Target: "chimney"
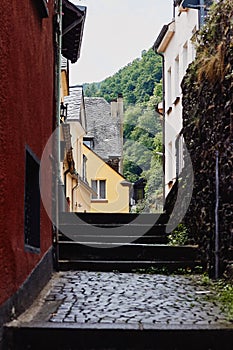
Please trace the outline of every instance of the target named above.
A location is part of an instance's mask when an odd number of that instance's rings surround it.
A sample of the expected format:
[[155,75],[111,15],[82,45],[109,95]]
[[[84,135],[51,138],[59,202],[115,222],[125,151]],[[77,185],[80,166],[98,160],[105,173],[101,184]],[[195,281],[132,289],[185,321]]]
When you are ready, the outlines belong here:
[[118,107],[117,109],[118,104],[116,99],[115,99],[111,101],[111,117],[113,118],[117,118],[117,111]]
[[117,102],[117,114],[119,122],[120,132],[120,142],[121,154],[121,158],[119,164],[119,171],[122,175],[123,173],[123,126],[124,118],[123,101],[123,96],[120,92],[118,95]]
[[123,115],[123,96],[120,92],[118,95],[117,102],[117,110],[120,121],[120,122],[123,126],[123,118],[124,120]]

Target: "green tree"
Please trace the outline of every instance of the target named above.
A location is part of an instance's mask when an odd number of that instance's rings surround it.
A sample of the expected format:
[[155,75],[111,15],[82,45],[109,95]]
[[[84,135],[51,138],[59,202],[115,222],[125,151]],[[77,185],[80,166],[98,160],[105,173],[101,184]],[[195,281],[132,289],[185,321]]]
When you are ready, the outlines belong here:
[[149,212],[157,211],[162,206],[163,202],[163,165],[162,158],[161,154],[163,149],[162,136],[162,132],[158,132],[154,138],[154,147],[153,154],[151,158],[151,162],[149,170],[142,175],[147,179],[147,183],[145,189],[145,206]]
[[133,104],[142,103],[147,104],[154,92],[155,85],[160,82],[162,75],[162,68],[161,57],[155,54],[153,50],[151,49],[147,51],[144,51],[142,57],[136,59],[121,69],[112,76],[99,83],[84,84],[84,92],[86,96],[97,96],[104,97],[109,103],[112,99],[116,98],[118,93],[122,93],[124,97],[124,102],[126,107]]
[[163,90],[162,81],[158,82],[160,83],[156,83],[154,89],[153,94],[150,98],[149,104],[148,104],[151,108],[155,108],[159,103],[163,101]]
[[96,83],[91,83],[93,84],[88,84],[85,90],[85,96],[90,97],[95,96],[97,95],[98,89]]
[[161,125],[159,116],[155,111],[155,107],[162,99],[162,84],[161,80],[162,74],[162,66],[161,57],[150,50],[142,52],[142,57],[135,59],[112,76],[99,83],[84,84],[84,92],[86,96],[96,96],[103,97],[109,102],[117,97],[118,93],[122,93],[124,98],[124,124],[123,128],[124,138],[124,175],[129,181],[134,182],[143,177],[148,182],[145,189],[146,195],[143,205],[146,211],[154,211],[157,203],[162,199],[162,167],[161,156],[157,154],[162,151],[162,138]]

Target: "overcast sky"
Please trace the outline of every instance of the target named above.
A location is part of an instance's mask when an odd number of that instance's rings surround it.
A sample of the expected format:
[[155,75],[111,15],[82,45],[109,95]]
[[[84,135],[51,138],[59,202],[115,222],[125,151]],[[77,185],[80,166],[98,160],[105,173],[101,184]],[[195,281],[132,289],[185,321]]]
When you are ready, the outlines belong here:
[[81,84],[87,82],[98,82],[113,74],[136,58],[141,56],[141,52],[145,49],[149,49],[153,44],[159,33],[163,25],[171,21],[173,10],[173,0],[70,0],[75,4],[87,6],[87,15],[85,23],[83,39],[81,49],[81,56],[77,63],[71,64],[70,83],[72,85]]

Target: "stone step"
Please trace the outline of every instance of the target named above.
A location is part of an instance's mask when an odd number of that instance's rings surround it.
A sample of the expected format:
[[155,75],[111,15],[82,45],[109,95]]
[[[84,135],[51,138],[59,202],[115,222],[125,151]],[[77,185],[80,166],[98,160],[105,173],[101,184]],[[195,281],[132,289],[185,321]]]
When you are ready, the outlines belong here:
[[95,236],[104,235],[114,235],[118,236],[131,235],[137,236],[150,235],[167,235],[166,231],[167,227],[161,224],[156,224],[153,226],[150,224],[126,224],[122,225],[112,224],[60,224],[59,227],[60,232],[64,234],[69,237],[69,236],[74,237],[80,235],[78,234],[85,235],[97,235]]
[[143,261],[154,261],[163,260],[170,261],[196,260],[198,253],[198,246],[175,246],[148,244],[140,244],[129,243],[118,245],[121,243],[107,243],[103,242],[93,243],[89,246],[77,243],[78,242],[59,242],[59,259],[64,260],[74,260],[78,259],[93,260],[101,260],[138,261],[138,260]]
[[41,323],[35,323],[31,322],[18,326],[6,326],[4,330],[5,338],[5,343],[4,350],[23,350],[27,349],[40,350],[104,350],[188,350],[232,350],[233,338],[233,328],[227,326],[187,325],[147,324],[149,323],[142,324],[138,323],[132,324],[94,324],[90,325],[69,323],[63,324],[49,322]]
[[169,216],[163,213],[161,214],[143,214],[127,213],[123,214],[117,213],[82,213],[64,212],[59,214],[60,224],[94,224],[98,225],[105,224],[103,225],[110,224],[110,225],[115,224],[121,225],[128,224],[143,224],[154,225],[155,223],[160,224],[165,224],[169,221]]
[[123,272],[136,272],[163,273],[181,272],[185,273],[188,269],[191,273],[191,271],[195,271],[196,267],[201,267],[201,261],[197,260],[169,261],[164,260],[160,261],[144,261],[146,260],[138,261],[129,261],[97,260],[59,260],[59,270],[62,271],[76,270],[85,271],[110,272],[114,271]]
[[[90,245],[91,243],[100,242],[105,242],[105,243],[109,242],[116,243],[121,242],[123,243],[132,242],[136,244],[142,243],[147,244],[165,244],[169,241],[166,235],[157,236],[145,236],[147,235],[138,238],[138,236],[130,235],[132,236],[123,236],[125,237],[120,236],[102,235],[103,236],[91,235],[82,235],[80,234],[75,237],[75,241],[78,243],[86,245]],[[62,242],[72,241],[72,240],[64,235],[60,234],[62,235],[59,235],[59,243]]]
[[197,266],[201,265],[198,255],[198,246],[167,246],[168,236],[166,223],[168,219],[167,215],[163,214],[159,215],[153,214],[132,214],[72,213],[62,213],[60,217],[60,232],[58,248],[59,266],[60,270],[76,269],[80,269],[96,271],[109,271],[116,270],[124,272],[136,269],[152,267],[161,268],[166,267],[169,271],[173,271],[179,268],[188,268],[193,269]]
[[[133,242],[142,243],[164,244],[168,242],[167,226],[164,224],[168,217],[164,214],[160,215],[152,214],[121,214],[79,213],[61,213],[60,220],[59,230],[61,234],[59,238],[60,241],[70,240],[76,242],[105,242],[109,243],[112,242],[129,243]],[[151,237],[147,239],[146,236]]]

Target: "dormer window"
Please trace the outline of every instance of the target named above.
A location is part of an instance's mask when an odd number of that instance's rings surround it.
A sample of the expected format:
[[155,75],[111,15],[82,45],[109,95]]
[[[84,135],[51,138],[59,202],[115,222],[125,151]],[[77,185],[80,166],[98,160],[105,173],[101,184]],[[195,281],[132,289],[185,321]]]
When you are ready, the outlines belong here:
[[92,137],[85,136],[83,139],[83,141],[84,145],[85,145],[91,149],[94,149],[94,138]]

